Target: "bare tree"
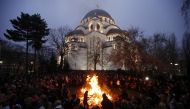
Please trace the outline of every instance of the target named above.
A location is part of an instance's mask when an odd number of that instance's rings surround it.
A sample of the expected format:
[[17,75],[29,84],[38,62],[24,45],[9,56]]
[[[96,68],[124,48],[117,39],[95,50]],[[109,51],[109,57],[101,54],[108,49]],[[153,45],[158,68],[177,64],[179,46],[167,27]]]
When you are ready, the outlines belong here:
[[187,72],[188,77],[190,78],[190,33],[185,33],[183,37],[182,45],[184,54],[185,56],[185,60]]
[[165,34],[161,33],[157,33],[153,35],[154,36],[146,40],[148,42],[147,45],[148,48],[145,48],[147,52],[147,55],[152,58],[150,62],[151,62],[151,64],[155,67],[157,67],[157,70],[161,71],[172,70],[168,68],[172,67],[170,65],[170,63],[173,63],[177,61],[177,48],[176,39],[174,34],[169,35],[169,36]]
[[87,66],[91,67],[93,64],[93,68],[95,71],[98,63],[100,64],[101,59],[100,61],[101,49],[101,45],[102,47],[101,41],[99,37],[93,37],[90,41],[90,46],[88,48],[88,52],[87,56],[88,62],[89,65]]
[[183,17],[184,17],[185,25],[187,30],[186,31],[190,30],[189,29],[190,22],[189,21],[190,17],[189,19],[190,9],[190,0],[182,0],[181,12]]
[[60,64],[59,68],[62,69],[63,67],[63,58],[66,50],[64,49],[66,48],[65,39],[64,39],[66,34],[67,34],[71,31],[73,30],[67,26],[62,26],[64,27],[60,27],[56,29],[51,29],[50,32],[50,42],[56,50],[58,54],[58,56],[59,54],[61,58],[60,59]]
[[186,30],[183,36],[182,45],[183,53],[181,54],[183,54],[185,58],[185,62],[187,71],[188,78],[190,78],[190,48],[189,50],[190,42],[190,25],[189,27],[190,23],[190,0],[182,0],[181,12],[183,17],[184,17],[185,24]]
[[173,63],[177,61],[178,56],[177,47],[176,38],[175,34],[171,34],[167,40],[167,44],[166,49],[168,61],[170,64],[172,62]]
[[140,57],[138,47],[136,41],[137,36],[135,35],[138,35],[138,30],[133,28],[134,29],[129,29],[127,32],[120,36],[115,37],[114,42],[115,40],[115,47],[116,45],[115,49],[113,49],[110,55],[110,61],[118,67],[120,68],[131,69],[136,70],[138,69],[138,65],[140,61]]
[[128,28],[126,32],[128,35],[126,36],[129,36],[132,42],[135,42],[139,40],[143,37],[143,31],[140,31],[140,29],[136,27],[132,27]]
[[[25,64],[24,63],[25,54],[24,52],[24,48],[23,46],[12,43],[10,41],[4,40],[0,38],[0,61],[3,62],[0,64],[0,68],[1,66],[1,64],[5,64],[4,65],[4,70],[9,71],[16,73],[22,72],[25,71],[21,68],[23,68]],[[0,69],[1,71],[1,68]]]

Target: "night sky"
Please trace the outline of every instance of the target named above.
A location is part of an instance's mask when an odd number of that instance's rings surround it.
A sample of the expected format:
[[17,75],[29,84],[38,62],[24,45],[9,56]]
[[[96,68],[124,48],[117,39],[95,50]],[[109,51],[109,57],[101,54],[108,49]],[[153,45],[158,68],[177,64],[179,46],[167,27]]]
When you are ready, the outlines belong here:
[[92,10],[97,8],[98,4],[99,9],[103,9],[109,13],[115,21],[118,26],[122,29],[126,29],[132,27],[138,27],[142,31],[144,31],[145,36],[149,36],[154,33],[159,32],[167,33],[168,34],[175,33],[179,42],[185,29],[184,26],[184,22],[180,12],[181,0],[0,0],[0,14],[1,12],[0,21],[0,37],[4,37],[3,34],[6,30],[6,29],[11,27],[9,20],[20,16],[20,12],[23,12],[32,14],[37,13],[41,14],[42,18],[44,18],[48,24],[49,28],[57,28],[61,26],[67,25],[74,29],[75,27],[79,25],[80,21],[85,15],[88,12]]

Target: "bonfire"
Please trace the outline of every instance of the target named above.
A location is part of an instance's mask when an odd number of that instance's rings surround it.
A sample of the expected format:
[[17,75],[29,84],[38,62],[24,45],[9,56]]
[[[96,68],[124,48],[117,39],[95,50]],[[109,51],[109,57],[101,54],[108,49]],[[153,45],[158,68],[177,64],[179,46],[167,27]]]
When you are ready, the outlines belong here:
[[88,91],[88,104],[90,107],[94,106],[98,105],[96,106],[101,106],[101,103],[103,99],[102,96],[104,93],[106,94],[109,100],[112,100],[112,96],[108,93],[107,89],[103,88],[100,87],[98,83],[98,76],[94,75],[93,76],[87,75],[86,81],[86,85],[83,87],[82,87],[80,91],[81,91],[80,99],[81,101],[82,102],[84,98],[84,96],[83,96],[86,91]]

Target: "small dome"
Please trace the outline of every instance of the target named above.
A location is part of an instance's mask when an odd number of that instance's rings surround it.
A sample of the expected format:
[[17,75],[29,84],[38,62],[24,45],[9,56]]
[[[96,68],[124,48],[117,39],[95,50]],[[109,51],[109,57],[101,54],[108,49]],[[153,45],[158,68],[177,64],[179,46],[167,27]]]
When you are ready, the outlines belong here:
[[114,21],[112,17],[105,11],[100,9],[95,9],[91,11],[86,14],[83,19],[85,19],[89,17],[90,18],[95,17],[102,16],[112,19]]
[[113,28],[115,29],[110,29],[107,33],[106,35],[115,34],[123,34],[125,32],[123,30],[117,29]]
[[84,32],[81,30],[75,30],[70,32],[65,36],[67,36],[80,35],[84,35]]

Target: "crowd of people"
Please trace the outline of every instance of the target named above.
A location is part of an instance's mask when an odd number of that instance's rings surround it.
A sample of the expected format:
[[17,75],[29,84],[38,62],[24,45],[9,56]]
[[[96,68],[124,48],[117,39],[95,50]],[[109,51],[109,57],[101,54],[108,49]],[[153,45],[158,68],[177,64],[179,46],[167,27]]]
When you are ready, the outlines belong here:
[[95,109],[189,109],[190,96],[189,85],[188,80],[182,79],[172,79],[174,80],[166,79],[151,79],[151,77],[148,81],[145,77],[136,75],[130,75],[125,73],[107,72],[96,72],[96,75],[98,75],[100,85],[106,85],[111,93],[114,97],[114,100],[109,100],[105,94],[101,95],[103,99],[100,106],[88,106],[88,92],[85,92],[83,102],[79,99],[77,91],[84,85],[86,81],[86,76],[90,73],[79,71],[73,71],[67,73],[51,74],[41,75],[37,74],[31,75],[17,75],[11,76],[1,77],[0,84],[0,109],[86,109],[90,108]]

